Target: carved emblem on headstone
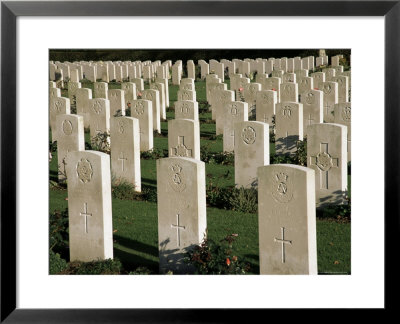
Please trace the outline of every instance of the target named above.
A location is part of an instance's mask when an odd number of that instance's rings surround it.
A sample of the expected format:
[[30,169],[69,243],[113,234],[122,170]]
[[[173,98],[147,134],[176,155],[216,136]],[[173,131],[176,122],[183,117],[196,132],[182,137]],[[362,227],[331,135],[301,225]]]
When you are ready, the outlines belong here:
[[308,92],[306,95],[306,103],[310,105],[313,104],[314,104],[315,100],[315,97],[313,93],[312,92]]
[[185,183],[185,179],[182,167],[178,164],[172,164],[168,169],[169,174],[168,181],[169,184],[173,190],[177,192],[181,192],[185,189],[186,185]]
[[141,101],[135,103],[134,111],[136,112],[136,114],[140,115],[144,113],[144,107],[143,102],[139,102]]
[[255,141],[256,137],[256,133],[254,129],[252,127],[248,126],[242,130],[242,138],[244,142],[244,143],[249,144],[253,144]]
[[76,169],[78,177],[79,178],[81,182],[86,183],[90,182],[93,174],[93,169],[91,163],[86,159],[82,158],[78,163]]
[[274,199],[276,201],[280,203],[288,203],[293,197],[293,185],[291,179],[286,173],[282,172],[278,173],[276,173],[273,178],[271,192]]
[[332,86],[329,84],[325,84],[323,87],[323,92],[326,94],[330,94],[332,90]]
[[185,114],[189,114],[190,110],[189,104],[187,103],[182,103],[180,109],[181,113],[187,115]]
[[282,109],[282,115],[287,118],[291,118],[292,111],[292,107],[288,105],[285,105]]
[[93,103],[92,107],[93,111],[97,114],[100,114],[102,110],[102,106],[100,102],[101,101],[97,101],[97,100]]
[[326,152],[321,152],[317,154],[316,159],[316,165],[319,166],[317,167],[323,171],[328,171],[333,166],[332,159],[332,158],[330,154]]
[[343,120],[348,122],[351,121],[351,107],[347,106],[344,106],[342,110],[342,114],[341,115]]
[[57,100],[56,102],[55,100],[54,106],[54,110],[58,111],[59,112],[60,112],[63,105],[63,103],[61,101]]
[[73,130],[73,126],[71,122],[71,121],[68,120],[64,120],[62,124],[62,129],[64,134],[67,135],[71,135]]

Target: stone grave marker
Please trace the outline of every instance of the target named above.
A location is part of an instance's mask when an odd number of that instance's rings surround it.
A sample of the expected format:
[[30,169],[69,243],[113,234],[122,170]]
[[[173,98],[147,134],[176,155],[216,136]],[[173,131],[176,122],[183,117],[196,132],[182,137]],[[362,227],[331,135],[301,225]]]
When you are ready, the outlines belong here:
[[67,153],[74,151],[84,151],[85,149],[84,129],[83,116],[76,115],[70,114],[60,114],[56,116],[57,142],[58,173],[58,178],[59,182],[63,182],[67,177],[66,175]]
[[318,207],[334,204],[336,205],[344,203],[347,190],[347,127],[343,125],[328,123],[316,124],[308,126],[307,155],[307,166],[315,170],[316,203]]
[[256,100],[256,120],[262,122],[269,124],[272,128],[273,118],[275,115],[275,106],[277,102],[277,92],[272,90],[262,90],[257,93]]
[[334,121],[336,124],[340,124],[346,126],[347,126],[347,161],[351,161],[351,105],[350,101],[345,103],[339,103],[334,106]]
[[204,162],[190,158],[180,157],[171,157],[157,160],[157,182],[158,226],[159,258],[159,267],[160,273],[166,273],[171,270],[174,274],[193,272],[194,269],[188,266],[183,260],[186,252],[196,246],[200,245],[206,233],[207,224],[206,213],[206,201],[205,166]]
[[316,73],[312,73],[311,76],[313,79],[313,85],[314,89],[320,90],[321,88],[322,83],[325,82],[325,73],[321,72],[314,72]]
[[196,78],[195,75],[195,65],[193,61],[194,60],[191,60],[187,61],[187,72],[188,78],[194,79]]
[[104,82],[95,82],[94,85],[94,98],[101,98],[108,99],[108,84]]
[[296,83],[296,74],[294,73],[286,73],[282,75],[282,79],[281,79],[283,83],[286,83],[291,82]]
[[229,102],[224,106],[225,114],[224,112],[225,118],[223,132],[223,152],[230,152],[234,151],[235,143],[235,123],[239,122],[248,121],[248,103],[244,102],[235,101],[233,102]]
[[136,84],[132,82],[124,82],[122,83],[121,84],[121,90],[125,91],[124,92],[125,106],[126,104],[125,108],[128,107],[128,104],[134,102],[132,101],[137,99],[137,93]]
[[245,85],[244,86],[243,94],[244,96],[245,102],[247,102],[249,106],[248,112],[251,113],[252,113],[255,108],[256,102],[257,91],[261,91],[262,87],[263,86],[259,83],[250,83]]
[[198,114],[199,116],[198,107],[198,102],[194,101],[176,101],[175,104],[175,119],[190,119],[195,121],[199,121],[199,119]]
[[131,117],[111,117],[111,124],[110,134],[111,146],[111,170],[117,181],[126,182],[132,185],[135,191],[140,192],[141,190],[140,150],[140,144],[139,121],[138,119]]
[[161,131],[161,127],[160,118],[161,118],[160,109],[159,90],[150,89],[148,90],[143,90],[142,93],[142,99],[149,100],[152,102],[153,116],[153,130],[156,130],[160,135]]
[[290,83],[282,83],[281,85],[281,89],[280,94],[281,98],[280,102],[298,102],[298,84],[289,82]]
[[111,190],[110,159],[108,154],[95,151],[74,151],[67,154],[68,195],[69,235],[69,241],[70,261],[81,261],[85,262],[112,259],[113,257],[113,238],[112,215]]
[[137,93],[143,91],[144,89],[144,80],[141,78],[132,78],[130,81],[134,83],[136,85],[136,89]]
[[349,101],[349,95],[348,97],[349,91],[349,86],[348,77],[344,76],[336,76],[332,78],[332,81],[337,83],[338,85],[338,103],[345,103]]
[[212,107],[213,113],[215,110],[216,130],[216,135],[218,135],[223,134],[224,124],[224,108],[226,104],[230,102],[235,101],[235,96],[234,91],[228,90],[216,90],[215,93],[215,99],[213,99],[213,109]]
[[259,232],[260,266],[260,274],[289,274],[318,275],[317,260],[316,221],[315,198],[315,173],[312,169],[300,166],[287,164],[275,164],[257,168],[259,181],[258,192],[258,204],[259,210],[258,214]]
[[158,90],[159,91],[160,115],[162,120],[166,120],[166,101],[165,94],[164,83],[159,82],[155,82],[150,85],[150,89]]
[[280,102],[280,97],[281,79],[279,78],[271,77],[269,78],[264,80],[263,84],[262,85],[262,90],[273,90],[277,92],[277,102]]
[[187,157],[196,159],[200,161],[200,133],[199,122],[197,121],[186,119],[176,119],[168,121],[168,139],[169,157]]
[[187,100],[192,101],[196,101],[196,91],[184,90],[178,90],[177,95],[178,101],[185,101]]
[[235,184],[237,188],[243,187],[248,188],[256,187],[258,183],[257,178],[257,168],[261,166],[268,165],[270,160],[269,147],[269,125],[265,123],[256,121],[246,121],[244,122],[239,122],[234,124],[235,132]]
[[100,98],[96,98],[92,99],[89,99],[89,110],[90,122],[89,120],[90,128],[90,136],[91,138],[95,137],[98,133],[102,133],[109,132],[110,128],[110,102],[108,99]]
[[339,102],[338,101],[338,83],[329,81],[328,81],[321,83],[321,89],[324,93],[323,98],[323,114],[324,122],[333,122],[334,120],[334,105]]
[[123,90],[117,89],[110,89],[112,90],[108,90],[108,96],[110,103],[110,116],[112,117],[121,116],[125,116],[125,95]]
[[275,142],[276,154],[294,155],[297,150],[296,142],[300,140],[301,142],[303,139],[303,106],[301,103],[291,102],[282,102],[277,104],[276,105],[276,116],[275,120],[276,126]]
[[318,90],[310,90],[305,92],[300,95],[300,101],[303,105],[303,132],[304,137],[307,136],[307,126],[317,123],[323,123],[323,92]]
[[89,128],[90,126],[90,119],[89,104],[89,100],[92,99],[92,90],[87,88],[81,88],[76,90],[76,104],[77,114],[83,116],[84,122],[84,128]]
[[56,116],[62,114],[70,114],[70,101],[68,98],[60,97],[50,97],[50,126],[52,134],[52,142],[57,141],[57,131]]
[[131,104],[131,116],[139,120],[140,149],[140,151],[148,151],[153,149],[153,115],[152,102],[149,100],[140,99],[134,100]]

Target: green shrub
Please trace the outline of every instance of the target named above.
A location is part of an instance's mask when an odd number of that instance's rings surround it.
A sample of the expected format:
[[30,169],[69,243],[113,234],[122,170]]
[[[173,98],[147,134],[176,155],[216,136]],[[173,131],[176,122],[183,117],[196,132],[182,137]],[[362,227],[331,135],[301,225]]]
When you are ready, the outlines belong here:
[[245,274],[250,270],[250,265],[239,260],[239,258],[234,254],[233,244],[238,234],[229,234],[219,242],[216,242],[206,236],[199,247],[198,245],[192,250],[186,253],[185,260],[186,263],[194,266],[196,274]]
[[225,188],[214,186],[211,183],[207,185],[206,190],[206,197],[207,203],[211,206],[213,206],[222,209],[230,209],[231,205],[230,204],[230,196],[231,198],[233,188],[229,187]]
[[200,114],[209,112],[210,107],[211,107],[209,103],[206,101],[198,101],[199,113]]
[[94,137],[91,138],[91,146],[92,150],[96,150],[105,153],[110,154],[110,134],[107,130],[106,132],[101,132],[97,133]]
[[112,275],[121,274],[122,266],[121,262],[117,259],[107,259],[107,260],[87,262],[70,262],[67,268],[63,270],[60,274],[73,274],[80,275],[78,274],[93,275],[103,275],[108,274]]
[[68,209],[66,208],[65,210],[61,211],[56,210],[52,213],[50,213],[49,218],[49,245],[50,249],[57,252],[61,252],[65,250],[68,246],[69,242],[69,238],[68,221],[69,223],[68,214]]
[[49,274],[57,274],[61,272],[67,268],[67,264],[66,260],[62,259],[60,256],[60,254],[56,253],[51,249],[49,251]]
[[135,270],[128,273],[130,275],[148,275],[152,274],[152,271],[146,267],[142,266],[144,267],[139,267],[135,269]]
[[246,189],[242,187],[241,188],[233,190],[230,198],[229,199],[231,209],[236,211],[248,213],[257,213],[258,207],[258,191],[254,188]]
[[164,149],[154,148],[154,149],[147,151],[141,152],[141,159],[147,159],[145,160],[152,159],[157,159],[161,158],[168,157],[168,150]]

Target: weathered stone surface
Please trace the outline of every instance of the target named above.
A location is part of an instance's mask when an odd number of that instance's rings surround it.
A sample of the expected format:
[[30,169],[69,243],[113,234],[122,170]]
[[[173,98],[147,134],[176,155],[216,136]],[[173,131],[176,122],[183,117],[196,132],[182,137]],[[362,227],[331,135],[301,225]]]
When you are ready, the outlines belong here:
[[328,81],[326,82],[321,83],[321,89],[319,89],[323,91],[323,114],[324,122],[333,122],[334,120],[334,105],[338,103],[338,84],[335,82]]
[[168,121],[168,139],[169,157],[189,157],[200,160],[200,135],[199,122],[197,121],[186,119],[175,119]]
[[270,156],[269,151],[269,125],[263,122],[251,121],[244,122],[235,123],[235,184],[238,188],[242,187],[249,188],[257,186],[257,168],[265,165],[269,165]]
[[307,126],[312,124],[319,123],[323,123],[323,92],[318,90],[310,90],[305,92],[300,95],[300,101],[303,105],[303,135],[307,137]]
[[160,109],[159,90],[150,89],[148,90],[143,90],[142,93],[142,99],[149,100],[152,102],[153,116],[153,130],[155,130],[159,133],[161,133],[161,122],[160,120],[161,116]]
[[302,166],[282,164],[275,164],[258,168],[259,243],[260,255],[260,274],[317,274],[316,212],[315,207],[315,172],[311,169]]
[[90,135],[93,139],[98,133],[102,133],[109,132],[110,128],[110,104],[109,100],[102,98],[89,99],[90,129]]
[[317,206],[323,206],[331,204],[343,204],[345,201],[345,196],[347,192],[347,127],[339,124],[321,123],[323,124],[315,124],[308,126],[307,157],[307,166],[315,170],[316,174],[315,178],[316,182],[316,200]]
[[335,105],[334,108],[334,116],[335,116],[334,120],[336,124],[340,124],[346,126],[347,126],[347,160],[351,162],[351,105],[350,101],[345,103],[340,103]]
[[84,128],[83,116],[68,114],[60,114],[56,116],[57,142],[58,174],[58,178],[59,182],[63,181],[67,178],[66,171],[66,163],[67,165],[66,157],[68,152],[77,151],[85,151]]
[[248,121],[248,103],[235,101],[236,102],[231,102],[227,103],[224,107],[225,112],[224,113],[225,119],[224,123],[223,136],[223,152],[230,152],[234,151],[235,141],[235,129],[234,127],[235,123],[239,122]]
[[87,151],[77,152],[68,152],[67,161],[68,193],[69,233],[69,239],[70,261],[82,261],[86,262],[113,258],[113,240],[111,190],[110,159],[108,154],[95,151]]
[[108,84],[104,82],[95,82],[94,85],[94,98],[101,98],[108,99]]
[[118,182],[126,182],[132,185],[135,191],[141,192],[141,180],[140,157],[140,144],[139,121],[138,119],[131,117],[111,117],[111,124],[110,134],[111,146],[111,162],[112,172]]
[[176,157],[157,159],[158,232],[160,273],[167,273],[170,269],[174,273],[186,273],[193,272],[193,268],[189,267],[183,261],[185,254],[188,250],[201,243],[206,233],[207,224],[206,211],[205,170],[205,166],[204,162],[190,158]]
[[123,90],[117,89],[111,89],[113,90],[108,90],[108,96],[110,103],[110,115],[111,117],[120,116],[125,116],[125,95]]
[[275,115],[275,106],[277,102],[277,92],[272,90],[262,90],[257,93],[256,100],[256,120],[261,122],[268,123],[272,127],[273,118]]
[[199,121],[198,114],[199,116],[198,107],[198,102],[194,101],[176,101],[175,104],[175,119],[190,119],[195,121]]
[[289,82],[290,83],[282,83],[281,86],[280,94],[281,98],[280,102],[298,102],[298,84]]
[[89,104],[89,100],[92,99],[92,90],[87,88],[81,88],[76,90],[76,104],[77,114],[83,116],[84,120],[84,127],[89,129],[90,125],[90,119]]
[[70,114],[70,101],[68,98],[60,97],[50,97],[50,126],[52,133],[52,142],[57,141],[57,133],[56,120],[56,116],[62,114]]
[[297,150],[296,142],[303,139],[303,106],[301,103],[291,102],[284,102],[276,104],[276,116],[275,121],[276,125],[275,144],[277,154],[284,154],[293,155]]
[[131,105],[131,116],[139,120],[140,147],[140,151],[148,151],[153,149],[153,115],[152,102],[149,100],[139,99],[133,101]]

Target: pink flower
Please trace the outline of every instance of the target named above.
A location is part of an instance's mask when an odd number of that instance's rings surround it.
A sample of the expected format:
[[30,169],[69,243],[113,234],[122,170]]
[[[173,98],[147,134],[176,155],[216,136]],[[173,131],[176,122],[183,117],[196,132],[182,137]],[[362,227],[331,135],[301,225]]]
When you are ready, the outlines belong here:
[[314,90],[319,90],[319,88],[314,88]]
[[274,88],[272,88],[273,91],[278,91]]
[[244,90],[241,86],[239,89],[239,91],[243,91]]

